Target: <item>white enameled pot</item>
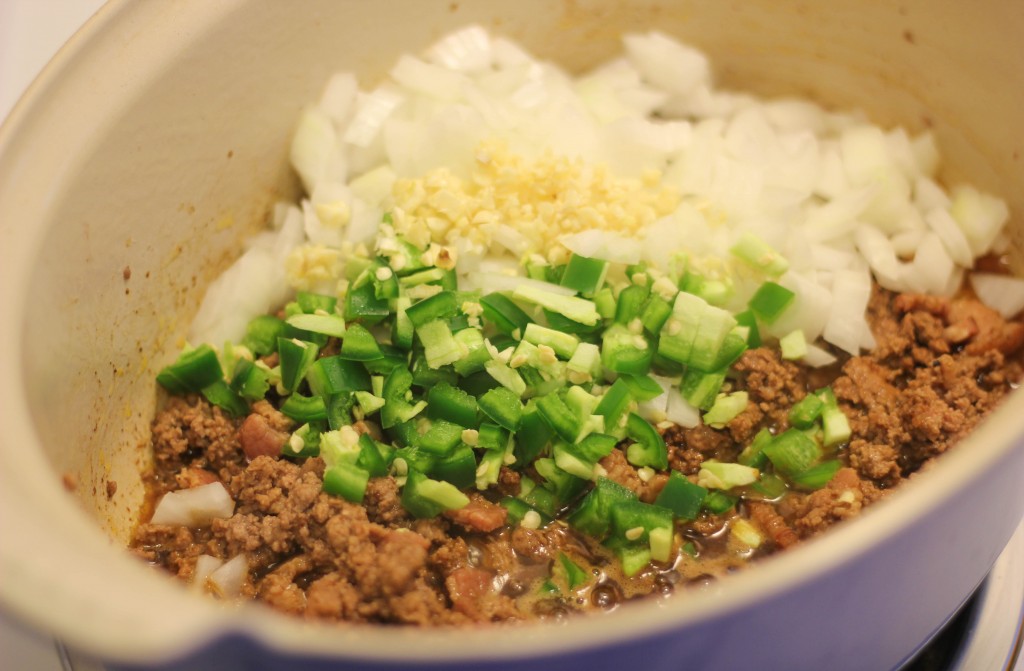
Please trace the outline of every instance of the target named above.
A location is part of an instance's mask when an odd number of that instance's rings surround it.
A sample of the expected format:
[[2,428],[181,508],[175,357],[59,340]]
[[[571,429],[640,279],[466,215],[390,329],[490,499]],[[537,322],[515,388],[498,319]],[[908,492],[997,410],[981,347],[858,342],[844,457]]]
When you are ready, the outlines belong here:
[[296,192],[286,159],[290,132],[301,108],[335,69],[355,70],[367,83],[378,78],[401,51],[418,51],[446,31],[476,21],[575,71],[615,53],[621,32],[657,27],[708,51],[722,83],[763,93],[809,95],[836,106],[864,108],[877,122],[933,128],[946,158],[945,179],[967,179],[1008,199],[1013,212],[1014,266],[1024,268],[1024,11],[1015,0],[718,0],[564,0],[305,0],[287,3],[264,0],[111,2],[76,36],[41,75],[0,132],[0,599],[4,610],[119,668],[280,669],[288,668],[559,669],[893,669],[914,652],[979,585],[1024,512],[1024,396],[1015,395],[957,450],[857,521],[696,594],[557,625],[457,631],[316,626],[250,607],[223,607],[155,574],[123,550],[142,502],[147,433],[156,398],[153,374],[174,356],[204,286],[236,253],[239,240],[263,224],[273,201]]

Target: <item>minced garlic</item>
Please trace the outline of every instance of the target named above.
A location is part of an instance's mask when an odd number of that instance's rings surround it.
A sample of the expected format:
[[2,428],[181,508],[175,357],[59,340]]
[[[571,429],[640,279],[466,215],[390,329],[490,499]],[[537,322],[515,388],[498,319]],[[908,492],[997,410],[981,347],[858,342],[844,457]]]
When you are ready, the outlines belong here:
[[459,240],[467,240],[483,252],[489,251],[496,238],[508,239],[497,226],[506,226],[522,236],[520,254],[541,253],[552,263],[568,257],[567,250],[558,242],[563,235],[594,229],[611,231],[628,236],[638,236],[647,225],[677,209],[680,198],[675,190],[660,183],[660,175],[654,171],[640,179],[622,179],[612,176],[605,166],[587,167],[580,161],[548,153],[532,162],[510,152],[502,141],[487,141],[478,146],[476,163],[470,179],[462,179],[442,166],[419,178],[396,180],[393,191],[396,232],[418,245],[425,246],[430,242],[454,246]]

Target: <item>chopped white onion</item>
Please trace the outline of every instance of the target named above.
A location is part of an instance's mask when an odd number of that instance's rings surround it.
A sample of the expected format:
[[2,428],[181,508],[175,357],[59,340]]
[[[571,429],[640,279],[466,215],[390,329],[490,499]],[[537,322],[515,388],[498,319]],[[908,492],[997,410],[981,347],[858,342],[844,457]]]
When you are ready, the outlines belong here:
[[972,251],[964,234],[948,211],[942,208],[934,208],[925,215],[925,220],[931,229],[940,239],[944,245],[947,252],[954,262],[963,267],[969,267],[973,264]]
[[685,428],[694,428],[700,424],[700,413],[699,409],[692,406],[683,398],[680,392],[677,388],[673,387],[668,390],[667,395],[666,419]]
[[198,556],[192,575],[191,583],[195,588],[202,589],[206,589],[208,585],[208,580],[212,573],[224,564],[224,560],[206,554]]
[[627,56],[646,81],[672,94],[687,95],[710,80],[710,66],[705,55],[694,48],[682,44],[658,32],[651,32],[644,35],[633,34],[624,36],[623,41]]
[[413,56],[403,54],[390,72],[392,78],[410,91],[426,96],[447,100],[455,100],[460,97],[463,87],[467,85],[468,81],[463,75],[449,69],[425,62]]
[[471,25],[449,34],[433,45],[427,52],[428,59],[451,71],[460,72],[479,72],[490,68],[495,49],[502,49],[501,54],[505,63],[509,61],[509,43],[503,40],[492,45],[490,34],[479,25]]
[[585,257],[603,260],[616,263],[631,264],[638,264],[642,257],[642,245],[641,241],[609,232],[592,229],[564,236],[559,240],[565,247],[574,253]]
[[357,98],[355,114],[345,131],[343,138],[345,142],[362,147],[368,147],[382,130],[385,122],[396,108],[403,102],[404,97],[393,89],[381,86],[369,93],[360,93]]
[[307,193],[311,193],[322,179],[329,179],[335,181],[344,181],[346,177],[347,165],[344,154],[336,150],[338,138],[331,118],[318,108],[306,108],[302,113],[291,144],[290,159],[293,166],[300,177]]
[[861,226],[856,229],[854,236],[858,250],[870,267],[880,285],[888,289],[899,290],[901,275],[901,266],[892,243],[886,236],[875,228],[870,226]]
[[988,252],[1009,218],[1009,209],[1005,202],[990,195],[979,192],[975,187],[962,185],[953,189],[950,213],[960,226],[970,245],[975,258]]
[[925,235],[905,276],[905,280],[912,290],[924,293],[940,294],[944,293],[950,282],[954,269],[954,264],[940,238],[934,232],[930,232]]
[[830,365],[837,361],[837,357],[826,350],[814,344],[807,344],[807,351],[801,360],[806,364],[813,367],[822,367]]
[[180,525],[196,528],[208,526],[213,519],[230,517],[233,513],[235,503],[221,482],[214,482],[206,485],[166,493],[159,501],[151,519],[151,523],[165,525]]
[[575,291],[566,287],[521,276],[513,276],[501,273],[494,273],[479,272],[466,275],[468,288],[481,290],[486,293],[496,291],[513,291],[519,287],[531,287],[564,296],[570,296],[575,295]]
[[871,292],[871,279],[869,274],[848,270],[841,270],[836,273],[833,284],[831,309],[828,314],[828,320],[823,331],[824,339],[852,355],[858,355],[865,326],[864,315]]
[[320,99],[319,108],[339,126],[345,124],[353,111],[358,90],[358,83],[355,76],[351,73],[336,73],[329,79]]
[[1017,315],[1024,307],[1024,279],[998,274],[977,272],[970,275],[971,285],[975,293],[983,303],[999,312],[1004,318],[1009,319]]
[[663,393],[652,399],[639,403],[637,410],[638,414],[645,419],[655,424],[666,419],[669,403],[670,395],[677,381],[670,378],[654,375],[650,376],[661,386]]
[[240,554],[225,563],[210,574],[206,582],[215,593],[222,598],[232,598],[239,595],[247,577],[249,565],[245,554]]

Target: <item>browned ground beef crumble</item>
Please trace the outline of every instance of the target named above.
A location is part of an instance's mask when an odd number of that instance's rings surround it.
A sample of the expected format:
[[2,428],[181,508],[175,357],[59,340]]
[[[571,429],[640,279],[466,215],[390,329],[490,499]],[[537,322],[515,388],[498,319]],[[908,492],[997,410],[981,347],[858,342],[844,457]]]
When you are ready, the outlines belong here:
[[[235,421],[197,396],[171,398],[153,423],[154,467],[149,479],[153,501],[167,491],[222,481],[236,501],[235,514],[204,529],[140,524],[132,543],[136,554],[188,581],[199,555],[228,559],[245,552],[251,569],[241,593],[285,612],[316,619],[433,625],[560,617],[573,611],[611,609],[626,599],[669,593],[688,584],[702,584],[755,558],[788,547],[858,513],[961,439],[1021,378],[1021,367],[1015,355],[1024,343],[1024,324],[1008,321],[970,297],[947,299],[876,291],[868,309],[878,346],[868,355],[849,358],[829,370],[814,370],[780,359],[777,351],[763,347],[746,352],[734,367],[733,388],[749,391],[750,405],[724,429],[673,427],[664,432],[672,468],[693,478],[707,458],[731,461],[761,428],[786,429],[788,410],[810,390],[830,383],[852,427],[852,439],[839,453],[846,464],[824,488],[810,493],[792,491],[779,501],[761,501],[753,490],[745,491],[739,505],[723,515],[707,514],[677,527],[696,555],[680,552],[673,566],[655,563],[631,579],[616,571],[614,557],[594,541],[557,522],[542,529],[508,528],[499,497],[518,493],[520,474],[505,467],[495,488],[472,496],[469,507],[432,520],[413,520],[401,505],[398,485],[391,476],[370,480],[363,506],[321,492],[324,463],[317,457],[298,462],[277,456],[292,424],[268,402],[255,403],[251,416]],[[538,588],[561,551],[596,576],[588,587],[569,596],[538,595]],[[663,473],[644,481],[618,448],[601,462],[610,478],[636,492],[641,500],[652,502],[667,479]],[[768,539],[755,551],[735,544],[724,531],[738,515],[747,518]]]

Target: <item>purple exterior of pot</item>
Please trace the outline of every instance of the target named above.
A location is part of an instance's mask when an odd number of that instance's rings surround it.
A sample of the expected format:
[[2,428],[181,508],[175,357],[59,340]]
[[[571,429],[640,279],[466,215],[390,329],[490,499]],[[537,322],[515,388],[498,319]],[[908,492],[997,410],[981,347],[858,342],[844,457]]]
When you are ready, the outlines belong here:
[[[896,669],[910,659],[947,621],[981,583],[1024,513],[1024,450],[1017,449],[1007,461],[983,474],[963,496],[949,498],[904,532],[891,537],[816,578],[739,611],[724,614],[693,625],[618,644],[595,646],[557,656],[436,663],[426,662],[415,667],[426,671],[525,671],[529,669],[558,669],[562,671],[620,671],[642,665],[644,671],[733,671],[750,667],[763,671],[855,671]],[[230,635],[178,662],[151,667],[111,666],[119,671],[183,671],[328,671],[349,670],[398,671],[410,665],[353,659],[323,659],[286,655],[265,648],[243,636]],[[507,628],[502,635],[516,636],[516,628]]]

